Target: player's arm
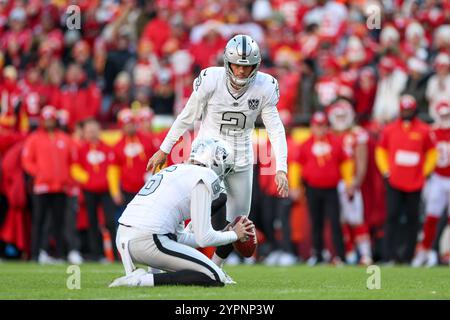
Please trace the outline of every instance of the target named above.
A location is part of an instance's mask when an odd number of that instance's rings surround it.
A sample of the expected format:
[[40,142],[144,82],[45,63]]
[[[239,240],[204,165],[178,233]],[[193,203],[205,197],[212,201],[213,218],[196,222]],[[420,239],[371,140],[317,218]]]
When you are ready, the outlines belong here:
[[276,164],[276,169],[277,173],[275,179],[280,196],[287,197],[288,193],[287,164],[287,144],[285,130],[276,107],[278,103],[279,97],[278,82],[273,78],[273,91],[272,95],[261,111],[261,116],[264,124],[267,130],[269,139],[273,150],[275,154]]
[[32,135],[32,137],[25,141],[21,159],[24,170],[30,175],[34,177],[37,173],[38,169],[36,159],[36,143],[34,138]]
[[192,191],[191,198],[191,219],[196,243],[201,247],[215,246],[219,246],[235,242],[238,238],[237,234],[233,231],[227,231],[223,232],[214,230],[211,223],[211,208],[212,196],[210,190],[208,189],[203,181],[199,181]]
[[196,241],[194,233],[190,232],[187,232],[183,226],[181,224],[178,229],[176,231],[177,238],[177,242],[184,244],[193,248],[198,248],[199,246]]
[[159,149],[168,155],[172,148],[183,134],[193,125],[195,120],[200,119],[200,117],[206,104],[210,94],[210,90],[206,87],[209,85],[205,83],[207,78],[203,75],[206,71],[202,71],[196,80],[195,79],[193,85],[194,89],[186,105],[182,111],[177,117],[166,136]]
[[181,136],[193,125],[195,120],[199,119],[208,100],[212,90],[208,90],[205,81],[204,76],[201,75],[205,73],[203,70],[194,82],[194,89],[186,105],[182,111],[177,117],[166,136],[159,149],[149,160],[146,169],[153,173],[165,163],[170,152]]
[[367,141],[359,143],[358,143],[355,150],[355,158],[356,172],[354,182],[354,184],[356,188],[360,188],[363,182],[366,175],[368,162],[368,148]]

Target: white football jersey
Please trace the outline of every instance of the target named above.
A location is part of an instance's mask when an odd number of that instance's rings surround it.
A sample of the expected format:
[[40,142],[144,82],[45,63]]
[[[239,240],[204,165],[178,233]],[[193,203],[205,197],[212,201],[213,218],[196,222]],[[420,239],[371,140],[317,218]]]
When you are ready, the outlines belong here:
[[154,234],[165,234],[170,233],[175,234],[180,224],[186,220],[191,218],[191,194],[193,189],[199,181],[202,181],[209,191],[213,199],[217,198],[221,189],[219,180],[216,174],[211,169],[191,164],[178,164],[166,168],[153,176],[147,182],[133,199],[127,206],[119,220],[120,224],[140,228]]
[[267,129],[275,154],[277,170],[287,171],[287,148],[285,132],[276,107],[279,99],[279,89],[277,80],[272,76],[262,72],[258,72],[254,80],[240,96],[235,96],[228,90],[225,67],[211,67],[201,71],[193,83],[194,90],[185,107],[175,121],[160,148],[164,152],[169,153],[173,146],[184,132],[197,120],[202,120],[197,138],[216,137],[227,141],[234,150],[236,171],[244,170],[253,163],[252,133],[256,119],[260,114]]

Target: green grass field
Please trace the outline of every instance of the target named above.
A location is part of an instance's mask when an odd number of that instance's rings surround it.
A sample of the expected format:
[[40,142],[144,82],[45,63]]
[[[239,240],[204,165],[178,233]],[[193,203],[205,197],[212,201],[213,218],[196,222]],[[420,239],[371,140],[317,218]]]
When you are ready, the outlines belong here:
[[446,267],[414,269],[409,267],[381,267],[381,288],[373,290],[366,289],[367,278],[371,276],[364,267],[340,267],[326,266],[310,267],[303,265],[292,267],[269,267],[260,265],[248,266],[227,267],[226,271],[237,281],[237,285],[220,288],[185,287],[133,288],[108,288],[108,284],[115,278],[121,276],[123,272],[121,264],[106,265],[86,264],[81,266],[80,289],[69,290],[66,285],[68,278],[72,275],[67,273],[68,265],[46,266],[30,263],[18,263],[2,262],[0,266],[0,299],[112,299],[205,300],[252,299],[256,300],[273,299],[387,299],[450,299],[450,268]]

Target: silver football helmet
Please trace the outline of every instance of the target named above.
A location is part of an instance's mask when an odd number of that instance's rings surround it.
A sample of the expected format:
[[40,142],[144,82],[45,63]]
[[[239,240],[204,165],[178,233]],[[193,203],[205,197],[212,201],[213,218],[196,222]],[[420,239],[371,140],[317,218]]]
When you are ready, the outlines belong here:
[[[261,63],[261,56],[258,44],[248,35],[236,35],[230,40],[228,42],[225,48],[223,56],[227,79],[237,86],[242,88],[248,86],[255,78]],[[248,78],[242,79],[236,77],[233,73],[230,67],[230,63],[247,66],[255,66]]]
[[232,149],[226,142],[221,139],[215,138],[206,138],[204,139],[200,138],[193,141],[192,148],[189,159],[189,163],[194,164],[200,164],[213,170],[222,181],[227,174],[231,172],[234,167],[234,154]]

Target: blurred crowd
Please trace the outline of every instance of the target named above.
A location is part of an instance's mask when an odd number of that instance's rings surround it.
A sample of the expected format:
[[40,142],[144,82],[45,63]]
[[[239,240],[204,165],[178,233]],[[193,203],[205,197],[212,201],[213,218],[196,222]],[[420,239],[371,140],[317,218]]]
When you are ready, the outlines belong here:
[[[256,258],[269,265],[288,265],[307,259],[311,265],[328,261],[334,256],[348,262],[367,264],[377,259],[411,263],[417,241],[424,237],[420,227],[427,213],[420,194],[425,182],[413,190],[403,190],[398,199],[412,192],[419,208],[416,221],[408,221],[408,213],[397,222],[387,218],[390,205],[385,196],[387,172],[383,172],[376,157],[377,145],[389,154],[388,145],[380,146],[385,128],[401,116],[401,97],[407,95],[414,100],[417,114],[427,127],[438,123],[442,102],[450,102],[450,0],[343,0],[335,1],[313,0],[214,0],[93,0],[89,1],[43,0],[0,0],[0,256],[31,259],[45,264],[67,258],[71,263],[80,263],[85,259],[103,261],[117,259],[114,242],[116,223],[122,209],[145,181],[145,165],[191,94],[193,81],[201,69],[222,64],[223,47],[232,35],[242,33],[252,36],[260,46],[263,58],[260,70],[276,76],[280,85],[279,113],[286,128],[289,142],[291,195],[289,199],[278,199],[270,174],[255,174],[251,218],[256,222],[261,245]],[[310,123],[325,125],[311,115],[324,110],[326,119],[336,104],[351,106],[353,124],[362,130],[367,151],[363,174],[357,178],[364,203],[364,223],[349,227],[330,216],[331,226],[311,214],[311,204],[317,195],[315,187],[295,166],[304,167],[307,161],[296,155],[308,137]],[[448,221],[443,218],[432,222],[425,247],[428,255],[439,251],[439,237]],[[399,258],[393,252],[386,258],[382,243],[386,234],[398,231],[409,244],[399,248]],[[335,212],[343,203],[332,195],[325,203],[336,204]],[[264,140],[265,132],[260,130],[255,145]],[[325,234],[324,242],[316,235],[319,231]],[[66,10],[71,5],[76,5],[79,10]],[[386,221],[394,223],[394,229],[386,226]],[[80,17],[80,29],[73,23]]]

